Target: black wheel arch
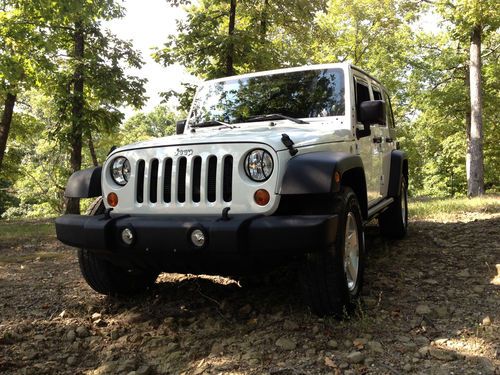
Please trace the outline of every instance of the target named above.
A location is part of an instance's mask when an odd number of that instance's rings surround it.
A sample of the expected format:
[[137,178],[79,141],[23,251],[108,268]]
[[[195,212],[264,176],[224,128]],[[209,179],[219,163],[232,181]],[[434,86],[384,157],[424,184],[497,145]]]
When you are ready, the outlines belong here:
[[393,150],[391,153],[390,164],[390,172],[388,188],[388,197],[398,197],[401,193],[401,179],[404,178],[408,183],[408,158],[405,152],[400,150]]
[[366,181],[362,159],[359,155],[355,155],[343,152],[313,152],[299,155],[289,160],[282,182],[280,193],[284,204],[290,204],[290,202],[307,201],[314,197],[326,197],[339,192],[342,186],[348,186],[352,188],[357,196],[363,217],[367,218],[367,198]]

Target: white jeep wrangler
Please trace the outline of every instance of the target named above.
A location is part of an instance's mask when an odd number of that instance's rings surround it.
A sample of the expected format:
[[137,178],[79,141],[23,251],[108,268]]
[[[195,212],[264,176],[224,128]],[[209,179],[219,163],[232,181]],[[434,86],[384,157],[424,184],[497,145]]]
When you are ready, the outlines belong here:
[[75,172],[68,181],[66,196],[83,198],[100,197],[93,205],[90,216],[66,215],[56,219],[57,238],[64,243],[79,248],[78,257],[82,274],[92,288],[103,294],[127,294],[140,292],[152,285],[160,272],[170,272],[238,275],[247,272],[261,271],[284,261],[297,260],[301,265],[301,283],[307,303],[317,315],[340,314],[351,309],[362,285],[365,255],[364,225],[377,216],[382,234],[403,238],[407,229],[407,195],[408,165],[405,153],[398,150],[389,96],[383,85],[365,72],[348,64],[327,64],[269,71],[208,81],[199,87],[187,120],[177,123],[177,135],[124,146],[111,151],[103,166]]

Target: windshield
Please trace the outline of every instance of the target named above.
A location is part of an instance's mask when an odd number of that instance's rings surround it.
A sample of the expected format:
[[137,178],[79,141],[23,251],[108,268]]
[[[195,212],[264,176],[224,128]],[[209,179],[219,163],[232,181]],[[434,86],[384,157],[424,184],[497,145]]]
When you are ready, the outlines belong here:
[[204,124],[210,124],[218,121],[230,124],[248,121],[257,116],[278,114],[294,118],[308,118],[344,115],[344,77],[342,69],[323,69],[321,70],[310,70],[276,74],[256,77],[234,79],[218,82],[208,82],[201,87],[193,104],[193,110],[189,121],[190,125],[209,126]]

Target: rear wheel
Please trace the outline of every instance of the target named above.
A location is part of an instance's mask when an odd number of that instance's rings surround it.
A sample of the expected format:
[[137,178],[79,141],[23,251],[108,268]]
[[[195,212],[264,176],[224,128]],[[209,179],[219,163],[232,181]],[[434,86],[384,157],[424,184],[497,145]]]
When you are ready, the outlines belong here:
[[[86,249],[78,249],[78,259],[81,272],[84,278],[91,288],[99,293],[107,295],[128,295],[140,293],[153,285],[158,275],[156,272],[130,272],[123,268],[117,266],[105,259]],[[102,198],[98,198],[92,205],[89,210],[88,214],[92,216],[104,213],[105,209]]]
[[381,233],[385,236],[393,238],[402,238],[407,234],[408,220],[408,192],[407,183],[404,175],[401,180],[400,194],[390,206],[387,210],[380,214],[378,221]]
[[321,315],[333,315],[341,317],[352,312],[360,292],[363,280],[365,248],[361,211],[355,193],[349,187],[343,187],[335,199],[333,212],[339,215],[336,240],[326,251],[318,251],[307,254],[301,275],[304,295],[306,301],[314,313]]

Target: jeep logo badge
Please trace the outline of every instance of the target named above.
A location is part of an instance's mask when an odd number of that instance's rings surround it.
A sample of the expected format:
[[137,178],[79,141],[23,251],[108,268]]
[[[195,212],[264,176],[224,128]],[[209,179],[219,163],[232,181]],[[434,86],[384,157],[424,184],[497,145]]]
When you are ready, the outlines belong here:
[[193,149],[183,149],[177,148],[176,152],[175,152],[174,156],[189,156],[193,155]]

